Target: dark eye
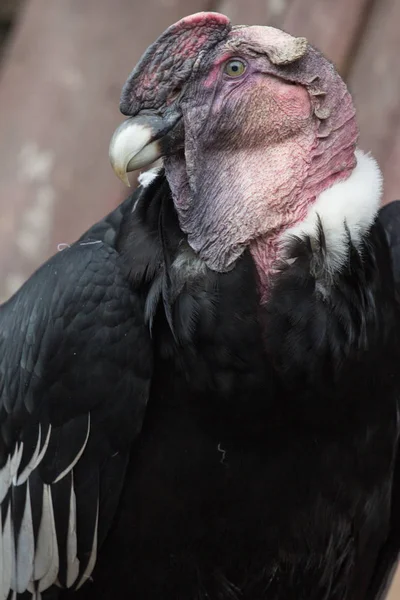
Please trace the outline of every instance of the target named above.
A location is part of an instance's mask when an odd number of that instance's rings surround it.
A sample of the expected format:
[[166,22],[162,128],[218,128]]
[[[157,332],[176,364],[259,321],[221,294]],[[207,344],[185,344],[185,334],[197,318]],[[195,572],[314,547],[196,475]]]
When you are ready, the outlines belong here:
[[244,73],[246,69],[246,65],[242,60],[236,59],[232,59],[227,62],[224,67],[224,73],[230,77],[235,78],[240,77]]

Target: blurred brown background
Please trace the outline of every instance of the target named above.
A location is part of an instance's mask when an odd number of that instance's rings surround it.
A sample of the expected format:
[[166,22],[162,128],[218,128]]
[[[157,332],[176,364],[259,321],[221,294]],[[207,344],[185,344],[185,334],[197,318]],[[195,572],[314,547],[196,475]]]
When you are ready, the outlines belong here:
[[[74,241],[85,229],[119,203],[128,192],[118,182],[108,163],[108,144],[114,128],[122,120],[118,109],[121,86],[143,51],[164,29],[182,16],[202,10],[215,10],[227,14],[235,24],[267,24],[282,28],[293,34],[304,36],[333,60],[348,83],[355,99],[361,132],[360,146],[378,159],[385,176],[385,202],[400,197],[400,9],[400,0],[0,0],[0,301],[9,297],[40,263],[56,251],[58,244]],[[394,586],[390,600],[400,599],[400,583]]]

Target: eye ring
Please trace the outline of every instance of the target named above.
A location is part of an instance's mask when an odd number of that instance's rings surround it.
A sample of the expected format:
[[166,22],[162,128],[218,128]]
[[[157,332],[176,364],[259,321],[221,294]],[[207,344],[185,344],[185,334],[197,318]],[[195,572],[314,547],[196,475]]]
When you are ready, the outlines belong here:
[[242,76],[246,71],[247,67],[246,63],[241,59],[237,58],[233,58],[228,60],[224,65],[224,74],[231,78],[238,78]]

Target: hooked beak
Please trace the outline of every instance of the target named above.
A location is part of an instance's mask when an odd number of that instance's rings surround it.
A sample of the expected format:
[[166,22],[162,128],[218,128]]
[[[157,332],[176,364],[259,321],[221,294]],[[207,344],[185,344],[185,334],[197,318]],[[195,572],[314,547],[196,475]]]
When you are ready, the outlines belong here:
[[174,136],[170,134],[181,119],[181,113],[174,111],[164,116],[145,114],[134,116],[121,123],[115,131],[112,137],[109,148],[109,158],[114,171],[119,178],[129,187],[130,185],[127,173],[147,166],[170,151]]

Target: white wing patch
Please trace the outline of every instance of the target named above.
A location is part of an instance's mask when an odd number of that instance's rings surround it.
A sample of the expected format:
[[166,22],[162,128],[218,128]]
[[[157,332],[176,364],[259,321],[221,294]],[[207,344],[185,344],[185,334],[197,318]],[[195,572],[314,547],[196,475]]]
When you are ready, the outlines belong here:
[[2,533],[1,547],[2,555],[1,559],[2,563],[2,574],[0,594],[0,599],[5,600],[7,597],[8,591],[11,586],[11,582],[13,567],[12,538],[11,537],[12,533],[11,522],[11,508],[9,504],[6,510],[6,516]]
[[88,564],[78,584],[76,589],[79,589],[90,577],[93,571],[97,558],[97,547],[98,527],[99,505],[98,503],[97,507],[97,511],[95,528],[91,554]]
[[75,582],[79,574],[79,561],[77,557],[77,534],[76,511],[76,498],[73,483],[71,486],[70,501],[69,518],[67,544],[67,588],[71,587]]
[[30,488],[28,484],[26,487],[26,495],[25,506],[17,543],[16,548],[16,552],[14,565],[15,571],[15,585],[17,593],[22,593],[27,589],[29,584],[32,579],[33,571],[34,549],[33,523],[32,516],[32,512],[30,494]]
[[37,461],[39,454],[41,442],[41,426],[39,422],[38,433],[38,438],[36,446],[33,454],[31,459],[21,474],[18,476],[15,474],[13,478],[13,486],[17,486],[25,483],[28,478],[30,473],[36,466]]
[[[83,572],[80,571],[80,562],[78,556],[78,540],[76,496],[74,485],[74,468],[84,452],[90,435],[91,421],[88,414],[86,435],[82,445],[67,467],[57,474],[52,484],[41,483],[42,498],[32,498],[30,478],[46,456],[52,434],[52,427],[47,425],[47,430],[39,423],[37,431],[37,439],[29,459],[24,458],[25,467],[20,465],[24,454],[24,442],[17,442],[0,471],[0,600],[17,600],[19,594],[30,591],[33,600],[41,600],[43,592],[54,584],[59,585],[60,551],[66,558],[66,587],[70,588],[78,582],[80,587],[90,576],[96,563],[97,552],[98,502],[91,554]],[[65,551],[59,549],[60,540],[58,540],[52,486],[67,476],[70,473],[70,488],[68,526]],[[19,507],[18,518],[14,512],[14,504]],[[33,501],[42,505],[34,509]],[[35,513],[38,520],[35,527]],[[15,504],[17,497],[20,503]]]
[[54,481],[53,483],[56,483],[62,479],[71,471],[78,461],[82,455],[86,446],[89,437],[90,429],[90,413],[88,416],[88,425],[86,437],[83,444],[81,448],[74,459],[68,466],[68,467],[61,472]]
[[59,565],[59,557],[53,505],[51,489],[51,485],[44,485],[43,492],[42,515],[38,537],[34,565],[34,580],[39,581],[38,590],[43,591],[55,583],[58,575]]
[[43,458],[46,452],[49,443],[51,431],[51,425],[49,425],[47,434],[45,442],[41,451],[40,448],[41,443],[42,429],[40,423],[39,424],[38,441],[34,452],[31,459],[22,472],[18,477],[14,476],[13,484],[16,486],[20,485],[26,482],[31,472],[39,465]]
[[11,462],[11,458],[9,455],[5,464],[2,468],[0,472],[0,504],[4,499],[9,490],[11,483],[11,472],[10,468]]
[[11,459],[10,466],[10,475],[12,480],[14,481],[21,461],[23,450],[23,446],[24,446],[23,442],[18,443],[20,444],[17,443],[15,448],[14,453]]

